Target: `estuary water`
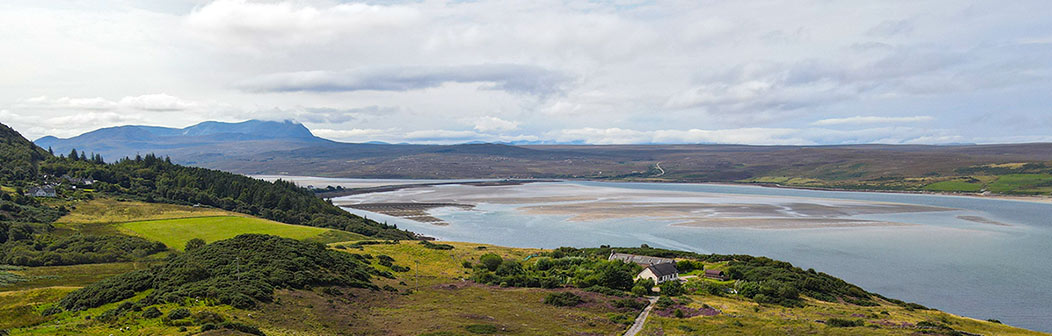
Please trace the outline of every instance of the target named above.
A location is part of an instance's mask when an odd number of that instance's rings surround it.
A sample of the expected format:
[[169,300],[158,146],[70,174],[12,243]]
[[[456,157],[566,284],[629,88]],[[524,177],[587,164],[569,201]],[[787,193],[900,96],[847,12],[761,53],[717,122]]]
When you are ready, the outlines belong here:
[[[1052,331],[1052,204],[1000,199],[917,194],[821,191],[730,185],[591,182],[553,182],[500,187],[440,186],[335,198],[336,204],[448,201],[475,205],[473,209],[451,208],[431,209],[430,214],[450,224],[439,226],[350,208],[346,210],[444,240],[477,242],[519,247],[555,248],[561,246],[592,247],[606,244],[616,246],[651,246],[711,253],[766,256],[828,273],[878,293],[977,319],[999,319],[1007,324],[1047,332]],[[797,225],[812,221],[830,221],[831,225]],[[347,182],[352,179],[330,179]]]

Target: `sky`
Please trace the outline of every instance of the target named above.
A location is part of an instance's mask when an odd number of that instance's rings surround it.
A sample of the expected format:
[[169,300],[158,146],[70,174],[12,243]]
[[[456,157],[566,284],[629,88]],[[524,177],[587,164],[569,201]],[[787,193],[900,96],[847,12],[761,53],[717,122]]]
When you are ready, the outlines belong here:
[[0,121],[34,139],[47,135],[68,137],[99,128],[129,124],[182,127],[204,121],[293,120],[304,124],[320,137],[349,142],[437,143],[490,142],[618,144],[661,143],[728,143],[773,145],[881,143],[914,144],[1052,142],[1052,17],[1046,0],[989,1],[969,0],[848,1],[820,0],[552,1],[548,0],[400,1],[99,0],[4,0],[0,7]]

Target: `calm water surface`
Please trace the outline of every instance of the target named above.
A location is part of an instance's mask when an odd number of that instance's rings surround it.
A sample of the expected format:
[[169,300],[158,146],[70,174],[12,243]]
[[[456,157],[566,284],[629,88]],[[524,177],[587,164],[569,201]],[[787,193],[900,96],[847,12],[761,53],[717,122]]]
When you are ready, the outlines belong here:
[[[1052,245],[1052,204],[1005,200],[914,194],[843,192],[785,189],[729,185],[587,182],[559,182],[580,185],[663,191],[699,192],[738,195],[781,196],[905,203],[962,209],[958,211],[860,216],[856,218],[920,224],[915,226],[768,230],[760,229],[679,227],[666,220],[639,218],[568,222],[566,216],[524,214],[515,209],[520,205],[480,204],[475,210],[437,209],[431,213],[452,225],[437,226],[351,209],[347,211],[397,224],[401,227],[445,240],[478,242],[519,247],[555,248],[561,246],[592,247],[604,244],[619,246],[637,246],[641,244],[707,253],[762,255],[791,262],[796,266],[824,271],[883,295],[915,302],[949,312],[981,319],[994,318],[1012,325],[1048,332],[1052,330],[1052,260],[1048,260]],[[957,215],[977,215],[1012,225],[1003,226],[962,221]]]

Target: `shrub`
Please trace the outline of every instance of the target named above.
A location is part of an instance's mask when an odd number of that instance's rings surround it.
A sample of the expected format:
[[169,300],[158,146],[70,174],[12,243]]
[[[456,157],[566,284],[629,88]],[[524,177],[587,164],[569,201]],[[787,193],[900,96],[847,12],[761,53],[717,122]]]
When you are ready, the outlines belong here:
[[[80,310],[122,300],[148,289],[155,289],[143,300],[148,304],[164,302],[177,303],[189,298],[207,298],[239,308],[251,308],[258,302],[270,302],[276,288],[304,289],[315,286],[337,286],[367,288],[377,288],[370,281],[372,275],[391,276],[388,272],[377,271],[358,258],[350,254],[327,249],[324,245],[273,236],[256,234],[244,234],[230,239],[218,241],[181,254],[173,255],[166,264],[109,278],[75,291],[60,301],[59,305],[68,310]],[[239,266],[241,273],[234,272]]]
[[170,311],[167,316],[169,320],[177,320],[189,317],[191,316],[191,314],[189,310],[185,308],[177,308]]
[[585,291],[598,293],[606,295],[615,296],[624,296],[626,295],[624,291],[612,289],[607,287],[601,286],[593,286],[583,289]]
[[465,329],[469,332],[476,334],[493,334],[498,332],[500,330],[496,326],[487,324],[475,324],[471,325],[465,326]]
[[63,312],[62,308],[57,305],[53,305],[43,310],[41,313],[42,316],[49,316],[57,314]]
[[162,313],[158,308],[154,307],[149,307],[143,311],[142,316],[144,318],[150,319],[155,318],[162,316]]
[[208,311],[201,311],[193,315],[193,319],[196,324],[206,324],[211,323],[216,324],[224,322],[226,320],[219,314],[214,312]]
[[667,281],[660,284],[659,287],[661,290],[662,295],[672,296],[676,296],[684,294],[684,290],[682,284],[678,281]]
[[583,299],[578,295],[571,292],[562,292],[558,293],[552,293],[548,294],[544,300],[545,305],[546,304],[563,307],[575,306],[583,302]]
[[473,264],[469,261],[466,260],[462,262],[462,267],[468,269],[469,269],[473,268]]
[[480,257],[480,262],[484,267],[490,271],[496,271],[499,266],[503,263],[503,259],[499,255],[492,253],[486,253]]
[[857,327],[864,326],[865,322],[861,319],[852,320],[848,319],[835,318],[831,318],[826,321],[827,325],[834,327]]
[[638,300],[638,299],[627,298],[625,299],[619,299],[611,301],[612,305],[616,308],[629,308],[635,310],[639,310],[644,308],[647,306],[647,302]]
[[674,317],[679,318],[684,318],[685,316],[682,310],[677,308],[674,312]]
[[422,245],[426,248],[440,250],[449,250],[454,249],[454,245],[444,244],[436,244],[426,240],[423,240],[419,243]]
[[197,238],[193,238],[186,242],[184,249],[186,251],[190,251],[194,249],[199,248],[205,245],[206,245],[206,243],[203,239]]
[[655,303],[658,308],[664,309],[670,307],[675,304],[675,302],[667,296],[661,296]]

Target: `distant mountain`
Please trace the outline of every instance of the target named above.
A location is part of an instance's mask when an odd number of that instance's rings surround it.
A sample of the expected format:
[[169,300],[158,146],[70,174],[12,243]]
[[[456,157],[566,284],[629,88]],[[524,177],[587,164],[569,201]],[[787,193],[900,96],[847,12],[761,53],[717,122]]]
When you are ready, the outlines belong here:
[[290,121],[279,122],[271,121],[250,120],[245,122],[231,123],[208,121],[181,129],[163,127],[131,125],[105,128],[86,133],[72,138],[62,139],[51,136],[42,137],[34,142],[42,148],[51,148],[56,154],[64,154],[73,149],[101,154],[109,161],[151,153],[179,158],[184,163],[194,161],[196,157],[221,157],[233,154],[245,155],[266,151],[297,148],[332,142],[315,136],[304,125]]
[[[453,145],[434,145],[371,143],[342,143],[316,137],[303,125],[293,122],[251,121],[239,123],[206,122],[182,129],[140,126],[127,126],[102,129],[69,139],[41,138],[36,143],[57,153],[68,153],[73,147],[82,152],[102,154],[109,160],[149,153],[168,156],[176,163],[254,175],[279,174],[339,177],[436,179],[449,178],[576,178],[675,182],[726,182],[741,181],[809,187],[827,187],[849,189],[925,190],[957,185],[963,181],[970,190],[982,190],[994,175],[1014,173],[1043,174],[1052,167],[1052,144],[1044,143],[990,145],[888,145],[874,144],[823,146],[673,145],[578,145],[473,143]],[[1025,192],[1045,193],[1045,180],[1039,180]],[[996,172],[982,167],[999,163],[1035,163],[1029,166],[995,166]]]

